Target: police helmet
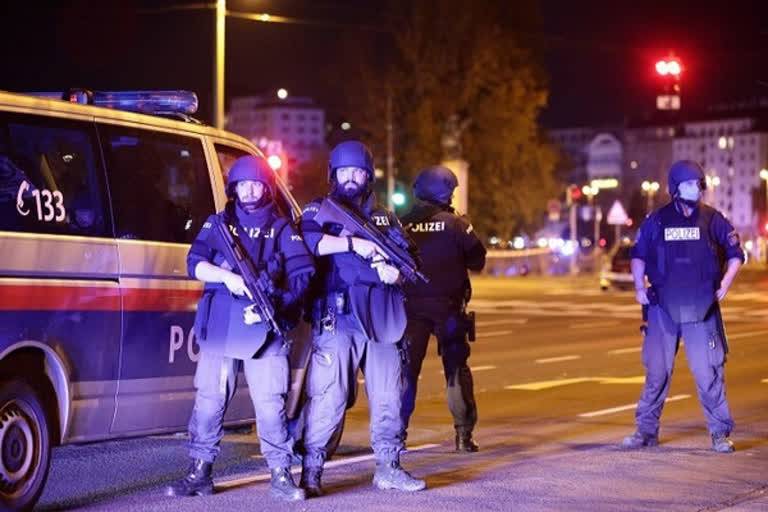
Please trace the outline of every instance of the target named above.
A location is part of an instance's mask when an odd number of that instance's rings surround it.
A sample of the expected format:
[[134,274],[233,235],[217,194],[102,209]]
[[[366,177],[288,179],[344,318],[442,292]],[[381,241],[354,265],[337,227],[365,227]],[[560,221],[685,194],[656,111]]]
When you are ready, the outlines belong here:
[[342,142],[335,146],[331,152],[330,156],[328,172],[328,183],[332,182],[334,171],[340,167],[358,167],[366,170],[371,183],[375,183],[375,176],[372,153],[363,143],[353,140]]
[[706,181],[704,173],[701,167],[697,162],[690,160],[681,160],[674,163],[670,168],[668,174],[668,187],[669,195],[674,198],[678,191],[678,187],[680,183],[690,180],[698,180],[701,190],[706,189]]
[[235,194],[235,187],[237,182],[247,180],[258,181],[263,183],[269,191],[273,198],[275,193],[274,186],[274,177],[272,169],[264,158],[256,155],[247,155],[237,159],[231,168],[227,178],[226,191],[228,197],[233,197]]
[[415,180],[413,186],[414,194],[418,199],[436,201],[440,203],[446,204],[450,203],[453,192],[458,185],[458,180],[456,176],[449,168],[442,166],[432,166],[420,171]]

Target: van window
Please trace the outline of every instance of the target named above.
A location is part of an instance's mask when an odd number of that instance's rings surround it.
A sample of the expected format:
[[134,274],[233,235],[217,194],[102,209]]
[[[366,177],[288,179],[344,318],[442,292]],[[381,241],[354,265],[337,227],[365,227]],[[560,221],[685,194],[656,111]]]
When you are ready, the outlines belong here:
[[207,217],[215,211],[209,174],[201,140],[197,138],[108,125],[98,125],[104,151],[109,188],[113,206],[117,237],[162,242],[191,243]]
[[[243,156],[251,154],[242,150],[219,144],[215,144],[215,148],[216,152],[222,172],[222,177],[225,184],[229,173],[232,166],[237,159]],[[275,200],[279,211],[283,216],[293,219],[293,211],[289,203],[285,199],[281,192]]]
[[109,218],[106,213],[103,180],[103,168],[97,150],[95,131],[92,123],[64,120],[31,115],[3,113],[0,117],[0,230],[22,232],[103,237],[111,236]]

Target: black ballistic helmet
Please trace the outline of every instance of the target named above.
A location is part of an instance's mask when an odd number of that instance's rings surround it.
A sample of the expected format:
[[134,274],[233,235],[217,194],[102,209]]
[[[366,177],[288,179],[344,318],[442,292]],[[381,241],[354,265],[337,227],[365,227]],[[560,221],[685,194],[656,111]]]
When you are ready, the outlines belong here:
[[235,187],[237,182],[246,180],[259,181],[263,183],[269,191],[271,197],[275,197],[274,173],[264,157],[253,155],[247,155],[237,159],[231,168],[227,178],[226,193],[229,198],[235,196]]
[[705,175],[701,167],[697,162],[690,160],[681,160],[674,163],[670,168],[668,174],[668,187],[669,195],[674,198],[677,194],[679,184],[685,181],[692,180],[698,180],[701,191],[706,189],[706,182]]
[[364,169],[367,171],[369,182],[375,183],[375,174],[373,161],[373,157],[370,151],[363,143],[353,140],[341,142],[332,149],[330,156],[328,172],[328,181],[332,183],[334,171],[340,167],[356,167]]
[[433,166],[420,171],[415,180],[413,186],[414,194],[418,199],[438,202],[444,204],[450,204],[454,189],[458,186],[458,180],[455,174],[449,168],[442,166]]

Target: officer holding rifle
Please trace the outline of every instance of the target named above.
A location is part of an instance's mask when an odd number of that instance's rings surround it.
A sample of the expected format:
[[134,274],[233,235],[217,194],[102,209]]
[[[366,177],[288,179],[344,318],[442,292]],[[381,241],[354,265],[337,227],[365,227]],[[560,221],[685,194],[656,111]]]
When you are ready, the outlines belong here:
[[318,275],[312,290],[314,335],[313,352],[307,370],[304,443],[305,449],[301,484],[309,496],[322,495],[321,477],[324,463],[333,447],[333,436],[342,428],[347,406],[352,403],[358,369],[362,369],[370,405],[371,441],[376,460],[376,469],[373,482],[377,488],[416,491],[425,488],[425,482],[413,477],[401,467],[399,455],[403,447],[403,420],[400,413],[405,379],[404,350],[400,342],[406,325],[406,319],[401,284],[404,279],[420,279],[412,244],[408,240],[397,218],[378,204],[371,186],[374,180],[374,166],[370,151],[359,141],[345,141],[331,151],[328,178],[332,188],[326,196],[310,203],[304,210],[301,227],[310,251],[317,257]]
[[276,191],[272,172],[263,157],[245,156],[236,161],[228,176],[226,189],[229,200],[224,211],[209,217],[191,247],[187,259],[189,275],[206,283],[197,311],[194,328],[201,350],[194,382],[197,393],[189,425],[189,455],[192,460],[187,475],[166,488],[169,497],[213,494],[212,465],[220,450],[223,418],[235,392],[238,371],[242,366],[256,414],[261,450],[271,470],[270,492],[276,498],[289,501],[305,499],[305,492],[295,484],[289,471],[294,444],[287,427],[286,396],[289,386],[289,349],[282,334],[298,319],[297,303],[308,287],[314,268],[313,260],[296,229],[277,209],[274,199]]

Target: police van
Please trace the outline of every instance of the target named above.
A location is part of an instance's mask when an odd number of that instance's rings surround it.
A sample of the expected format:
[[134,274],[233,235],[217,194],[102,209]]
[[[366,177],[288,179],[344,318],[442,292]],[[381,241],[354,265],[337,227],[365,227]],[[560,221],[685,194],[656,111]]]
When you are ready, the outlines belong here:
[[[240,156],[259,153],[258,148],[242,137],[195,122],[188,116],[196,110],[197,96],[183,91],[108,93],[74,91],[62,94],[25,95],[0,92],[0,502],[1,508],[31,509],[44,487],[53,444],[84,442],[186,430],[194,398],[192,378],[199,352],[191,326],[203,283],[188,278],[186,266],[187,249],[209,214],[225,207],[224,183],[230,166]],[[243,382],[225,419],[230,424],[251,422],[255,415]],[[278,207],[295,221],[301,209],[277,175]]]

